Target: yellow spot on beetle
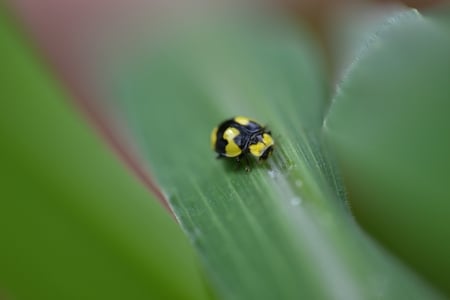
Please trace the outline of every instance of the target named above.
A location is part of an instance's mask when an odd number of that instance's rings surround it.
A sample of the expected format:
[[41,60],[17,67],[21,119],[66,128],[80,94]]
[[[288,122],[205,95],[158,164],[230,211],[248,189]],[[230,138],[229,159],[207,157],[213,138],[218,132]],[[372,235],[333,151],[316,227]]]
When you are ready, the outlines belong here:
[[240,125],[244,125],[244,126],[249,124],[250,123],[250,119],[245,117],[239,116],[238,116],[234,118],[234,121],[240,124]]
[[228,157],[235,157],[241,154],[242,152],[238,145],[234,142],[234,138],[238,136],[240,133],[238,129],[231,127],[230,127],[225,130],[223,137],[228,143],[225,147],[225,155]]
[[264,133],[263,136],[263,142],[267,147],[275,145],[274,144],[274,142],[272,136],[270,134]]
[[272,138],[269,134],[265,133],[263,135],[262,141],[260,141],[256,143],[249,146],[250,153],[254,156],[258,158],[262,156],[268,148],[274,145],[273,139]]
[[218,127],[215,127],[212,132],[210,137],[211,143],[211,148],[214,149],[215,149],[215,147],[217,140],[217,135]]

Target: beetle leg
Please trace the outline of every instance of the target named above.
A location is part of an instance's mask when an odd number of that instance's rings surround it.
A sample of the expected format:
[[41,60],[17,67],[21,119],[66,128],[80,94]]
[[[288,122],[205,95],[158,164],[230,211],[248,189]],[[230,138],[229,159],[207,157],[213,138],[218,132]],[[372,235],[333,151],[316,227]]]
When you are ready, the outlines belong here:
[[248,156],[249,155],[245,155],[246,164],[245,168],[246,172],[249,172],[250,170],[250,162]]
[[236,158],[237,166],[238,168],[241,164],[243,159],[245,159],[245,169],[248,173],[250,170],[250,162],[247,155],[244,154],[246,153],[242,153],[242,154],[237,157]]

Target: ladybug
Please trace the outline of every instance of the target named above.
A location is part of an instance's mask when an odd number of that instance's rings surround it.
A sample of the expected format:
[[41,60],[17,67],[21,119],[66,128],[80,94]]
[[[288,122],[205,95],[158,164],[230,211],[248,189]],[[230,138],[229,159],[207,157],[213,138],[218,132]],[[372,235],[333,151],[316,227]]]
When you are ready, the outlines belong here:
[[224,121],[218,126],[214,128],[211,134],[211,145],[213,150],[218,154],[217,158],[227,157],[230,158],[235,158],[238,163],[244,158],[246,159],[246,170],[249,170],[248,164],[249,166],[248,156],[249,154],[260,161],[266,160],[273,151],[274,141],[269,130],[257,122],[246,117],[239,116]]

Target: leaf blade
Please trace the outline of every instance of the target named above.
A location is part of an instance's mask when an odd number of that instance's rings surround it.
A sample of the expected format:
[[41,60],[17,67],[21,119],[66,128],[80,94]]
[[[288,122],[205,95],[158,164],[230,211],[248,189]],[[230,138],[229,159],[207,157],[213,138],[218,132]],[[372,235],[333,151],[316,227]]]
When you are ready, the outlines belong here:
[[[150,50],[144,46],[143,55],[127,70],[120,69],[114,74],[121,74],[113,83],[111,96],[116,99],[144,156],[169,198],[172,208],[196,247],[219,295],[225,299],[329,298],[340,299],[369,299],[383,296],[387,298],[420,297],[439,298],[434,292],[391,257],[381,251],[358,230],[343,204],[343,189],[321,139],[321,127],[326,107],[325,86],[319,58],[311,40],[288,24],[277,24],[270,18],[264,22],[215,28],[215,23],[204,24],[193,34],[183,32],[181,40],[152,56]],[[210,130],[221,121],[234,115],[245,115],[267,123],[276,139],[276,150],[266,165],[255,165],[249,174],[234,170],[232,162],[216,161],[208,145]],[[204,28],[213,31],[206,34]]]

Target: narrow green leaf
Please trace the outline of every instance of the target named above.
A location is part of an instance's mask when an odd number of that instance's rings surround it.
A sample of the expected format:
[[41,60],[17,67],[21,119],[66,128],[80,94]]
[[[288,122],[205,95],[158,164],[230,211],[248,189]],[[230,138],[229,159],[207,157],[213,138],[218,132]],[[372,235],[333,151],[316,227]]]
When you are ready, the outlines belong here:
[[438,18],[420,15],[414,11],[400,14],[383,24],[348,70],[338,87],[326,123],[327,136],[336,150],[350,187],[352,206],[358,219],[367,230],[394,252],[450,295],[450,218],[450,193],[448,188],[450,164],[450,124],[449,120],[450,108],[450,27],[448,10]]
[[[308,35],[297,30],[295,25],[267,18],[257,20],[245,16],[246,22],[233,20],[233,24],[197,21],[199,27],[187,28],[171,42],[167,40],[159,46],[142,47],[133,60],[119,62],[122,67],[114,70],[110,97],[116,99],[130,129],[158,181],[166,193],[179,220],[199,252],[219,297],[225,299],[434,299],[437,295],[410,272],[376,246],[359,231],[347,209],[342,184],[323,146],[320,133],[327,102],[324,79],[319,53]],[[234,161],[218,161],[210,148],[209,136],[212,128],[225,119],[235,115],[249,116],[269,126],[276,140],[274,155],[264,164],[254,163],[250,173],[236,167]]]
[[185,299],[206,299],[191,247],[175,223],[157,202],[121,164],[93,132],[70,104],[68,97],[48,73],[12,27],[9,18],[0,10],[0,100],[0,141],[0,299],[7,299]]

